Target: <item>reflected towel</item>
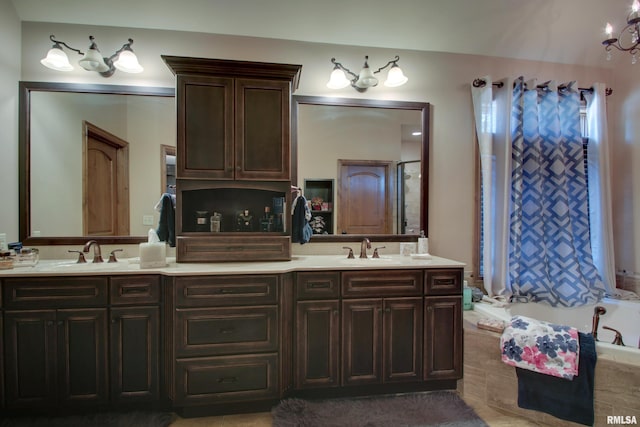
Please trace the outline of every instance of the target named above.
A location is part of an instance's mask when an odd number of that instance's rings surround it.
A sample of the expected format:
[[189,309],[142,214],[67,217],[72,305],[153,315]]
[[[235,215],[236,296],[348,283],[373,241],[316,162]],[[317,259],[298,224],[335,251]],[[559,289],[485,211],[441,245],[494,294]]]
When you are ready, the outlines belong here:
[[160,207],[160,215],[159,224],[156,232],[160,240],[169,243],[170,247],[175,247],[175,209],[172,195],[168,193],[164,193],[159,201]]
[[578,332],[576,328],[554,324],[522,316],[513,316],[510,323],[503,332],[501,339],[502,361],[509,365],[571,380],[578,372],[579,353]]
[[544,412],[561,419],[591,426],[594,422],[594,406],[593,401],[594,375],[597,358],[594,339],[592,335],[579,332],[580,361],[578,374],[571,381],[564,379],[538,373],[520,368],[516,368],[518,380],[518,407]]

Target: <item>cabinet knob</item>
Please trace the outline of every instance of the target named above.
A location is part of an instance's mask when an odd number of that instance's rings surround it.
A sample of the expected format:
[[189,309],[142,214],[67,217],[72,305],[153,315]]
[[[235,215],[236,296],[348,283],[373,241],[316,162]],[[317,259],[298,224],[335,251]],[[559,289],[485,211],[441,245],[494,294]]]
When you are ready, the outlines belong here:
[[53,321],[49,320],[51,321],[47,321],[46,324],[47,326],[51,326],[53,325]]
[[391,309],[389,308],[385,308],[384,311],[386,313],[390,313],[391,311]]

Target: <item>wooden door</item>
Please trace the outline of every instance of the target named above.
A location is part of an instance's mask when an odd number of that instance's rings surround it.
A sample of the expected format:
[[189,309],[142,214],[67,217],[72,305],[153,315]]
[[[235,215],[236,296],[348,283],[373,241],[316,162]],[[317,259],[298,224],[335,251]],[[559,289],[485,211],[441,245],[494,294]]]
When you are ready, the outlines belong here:
[[110,334],[111,368],[110,379],[112,401],[117,403],[147,401],[155,401],[159,398],[160,342],[160,318],[159,307],[149,306],[147,307],[120,307],[111,309],[111,317]]
[[339,160],[339,184],[338,232],[345,234],[388,234],[392,232],[391,193],[391,172],[392,162],[382,161]]
[[422,298],[416,297],[414,298],[396,298],[384,300],[384,382],[422,381],[422,333],[423,315]]
[[58,398],[60,405],[71,406],[91,404],[103,404],[108,402],[107,353],[107,308],[97,308],[95,309],[66,309],[57,311],[58,373]]
[[339,372],[339,339],[340,335],[339,326],[339,300],[322,300],[320,301],[299,301],[296,305],[296,353],[295,360],[296,372],[295,376],[296,388],[301,389],[319,387],[331,387],[340,385]]
[[85,121],[83,135],[83,231],[86,236],[129,236],[129,200],[128,143],[112,134]]
[[286,181],[290,180],[290,82],[262,80],[238,79],[236,83],[236,179],[251,180],[263,180]]
[[458,295],[457,296],[425,297],[424,356],[425,361],[424,374],[424,379],[458,379],[462,377],[462,358],[463,350],[462,327],[462,298]]
[[56,351],[55,310],[21,310],[19,311],[5,311],[4,316],[4,333],[6,381],[6,405],[8,409],[31,407],[48,408],[55,407],[57,402]]
[[343,362],[342,385],[355,385],[378,384],[382,383],[382,299],[355,299],[353,300],[343,300],[342,304],[343,340],[342,346],[343,352]]
[[230,78],[206,76],[179,75],[177,81],[177,104],[178,108],[177,131],[177,178],[222,179],[234,179],[234,128],[233,93],[234,81]]

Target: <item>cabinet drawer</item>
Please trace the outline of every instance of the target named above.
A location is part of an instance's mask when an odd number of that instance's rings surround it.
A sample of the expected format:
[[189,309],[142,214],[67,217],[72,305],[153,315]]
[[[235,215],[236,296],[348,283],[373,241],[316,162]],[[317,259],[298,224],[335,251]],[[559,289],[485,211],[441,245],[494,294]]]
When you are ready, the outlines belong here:
[[124,276],[112,277],[110,280],[110,293],[111,303],[114,305],[139,304],[157,304],[160,300],[160,276],[141,275],[139,276]]
[[213,309],[209,308],[176,310],[176,316],[175,343],[177,356],[197,356],[216,355],[251,352],[262,352],[277,351],[278,345],[278,313],[277,306],[254,306],[250,307],[224,308]]
[[278,360],[276,354],[263,354],[261,355],[230,356],[176,360],[176,399],[174,403],[178,406],[185,405],[220,403],[234,401],[258,400],[278,397],[278,381],[277,368]]
[[398,296],[417,296],[422,295],[422,270],[367,270],[365,271],[344,271],[341,276],[342,284],[342,293],[343,297],[375,297]]
[[251,237],[242,237],[235,235],[230,237],[220,236],[201,237],[193,236],[177,236],[176,255],[178,262],[213,262],[236,261],[289,261],[291,257],[291,236],[283,236],[272,233],[268,236],[262,236],[254,233]]
[[340,293],[340,274],[337,272],[299,272],[296,276],[296,294],[298,299],[329,299],[338,298]]
[[4,307],[10,309],[14,308],[51,307],[59,308],[76,307],[89,307],[107,304],[107,277],[87,277],[11,278],[4,279],[3,292]]
[[425,271],[425,294],[430,295],[443,295],[458,294],[462,293],[463,269],[430,269]]
[[244,275],[242,276],[214,276],[180,277],[175,280],[176,307],[193,307],[247,305],[276,304],[278,300],[278,275]]

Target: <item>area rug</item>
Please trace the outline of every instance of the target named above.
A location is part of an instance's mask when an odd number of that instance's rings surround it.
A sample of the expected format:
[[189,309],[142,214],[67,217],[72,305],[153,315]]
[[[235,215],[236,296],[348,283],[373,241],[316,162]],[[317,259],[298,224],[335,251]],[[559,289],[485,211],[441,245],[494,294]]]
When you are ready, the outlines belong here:
[[320,400],[286,399],[272,409],[273,427],[407,427],[424,426],[457,427],[487,427],[486,423],[454,392],[432,392],[391,395],[376,397]]
[[136,411],[132,412],[113,413],[115,412],[55,417],[44,417],[40,416],[34,417],[22,417],[0,418],[0,427],[106,427],[166,427],[170,425],[173,419],[172,413],[152,412]]

